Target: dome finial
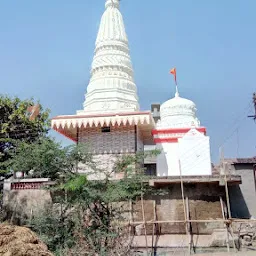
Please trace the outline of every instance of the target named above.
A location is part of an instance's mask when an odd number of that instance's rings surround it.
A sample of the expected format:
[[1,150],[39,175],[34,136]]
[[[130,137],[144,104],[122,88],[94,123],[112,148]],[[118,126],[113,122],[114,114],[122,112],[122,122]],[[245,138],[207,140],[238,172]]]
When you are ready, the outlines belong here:
[[105,7],[105,8],[112,7],[119,8],[119,1],[121,0],[106,0]]

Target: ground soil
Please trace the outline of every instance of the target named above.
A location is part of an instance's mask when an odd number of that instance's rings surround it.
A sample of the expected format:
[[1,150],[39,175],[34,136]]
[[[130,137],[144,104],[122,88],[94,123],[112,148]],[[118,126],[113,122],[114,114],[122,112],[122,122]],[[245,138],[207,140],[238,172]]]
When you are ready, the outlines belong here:
[[35,233],[30,230],[29,228],[10,225],[1,223],[0,226],[0,255],[3,256],[53,256],[53,254],[49,252],[46,245],[42,242],[40,240]]

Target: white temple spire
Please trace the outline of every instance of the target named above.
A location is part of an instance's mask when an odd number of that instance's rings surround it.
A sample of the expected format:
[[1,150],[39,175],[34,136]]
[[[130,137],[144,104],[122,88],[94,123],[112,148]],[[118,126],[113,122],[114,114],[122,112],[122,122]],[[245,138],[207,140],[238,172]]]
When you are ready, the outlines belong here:
[[105,7],[105,8],[112,7],[119,8],[119,4],[120,0],[106,0]]
[[105,10],[102,16],[95,45],[94,56],[91,69],[91,77],[87,88],[87,92],[85,96],[84,109],[77,114],[110,112],[129,112],[139,110],[137,91],[133,76],[133,70],[129,52],[128,40],[127,37],[122,16],[119,10],[119,0],[106,0],[105,5]]

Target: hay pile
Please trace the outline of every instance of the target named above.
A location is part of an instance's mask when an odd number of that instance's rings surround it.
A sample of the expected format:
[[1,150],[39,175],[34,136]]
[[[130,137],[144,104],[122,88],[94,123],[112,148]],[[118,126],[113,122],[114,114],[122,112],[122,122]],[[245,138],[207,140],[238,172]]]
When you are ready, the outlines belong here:
[[0,255],[3,256],[53,256],[53,254],[49,252],[46,245],[40,241],[36,234],[29,229],[24,227],[14,226],[7,224],[0,224]]

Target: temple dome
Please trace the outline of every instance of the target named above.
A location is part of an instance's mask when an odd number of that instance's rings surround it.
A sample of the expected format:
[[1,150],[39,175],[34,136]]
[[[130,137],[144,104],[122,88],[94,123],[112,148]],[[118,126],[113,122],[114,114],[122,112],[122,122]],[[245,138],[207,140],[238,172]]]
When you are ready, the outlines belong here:
[[197,127],[200,126],[200,122],[196,116],[196,106],[194,102],[190,100],[183,98],[179,96],[178,92],[177,91],[175,97],[163,103],[160,107],[160,121],[157,126],[160,127],[168,128],[179,127],[189,127],[193,126]]

